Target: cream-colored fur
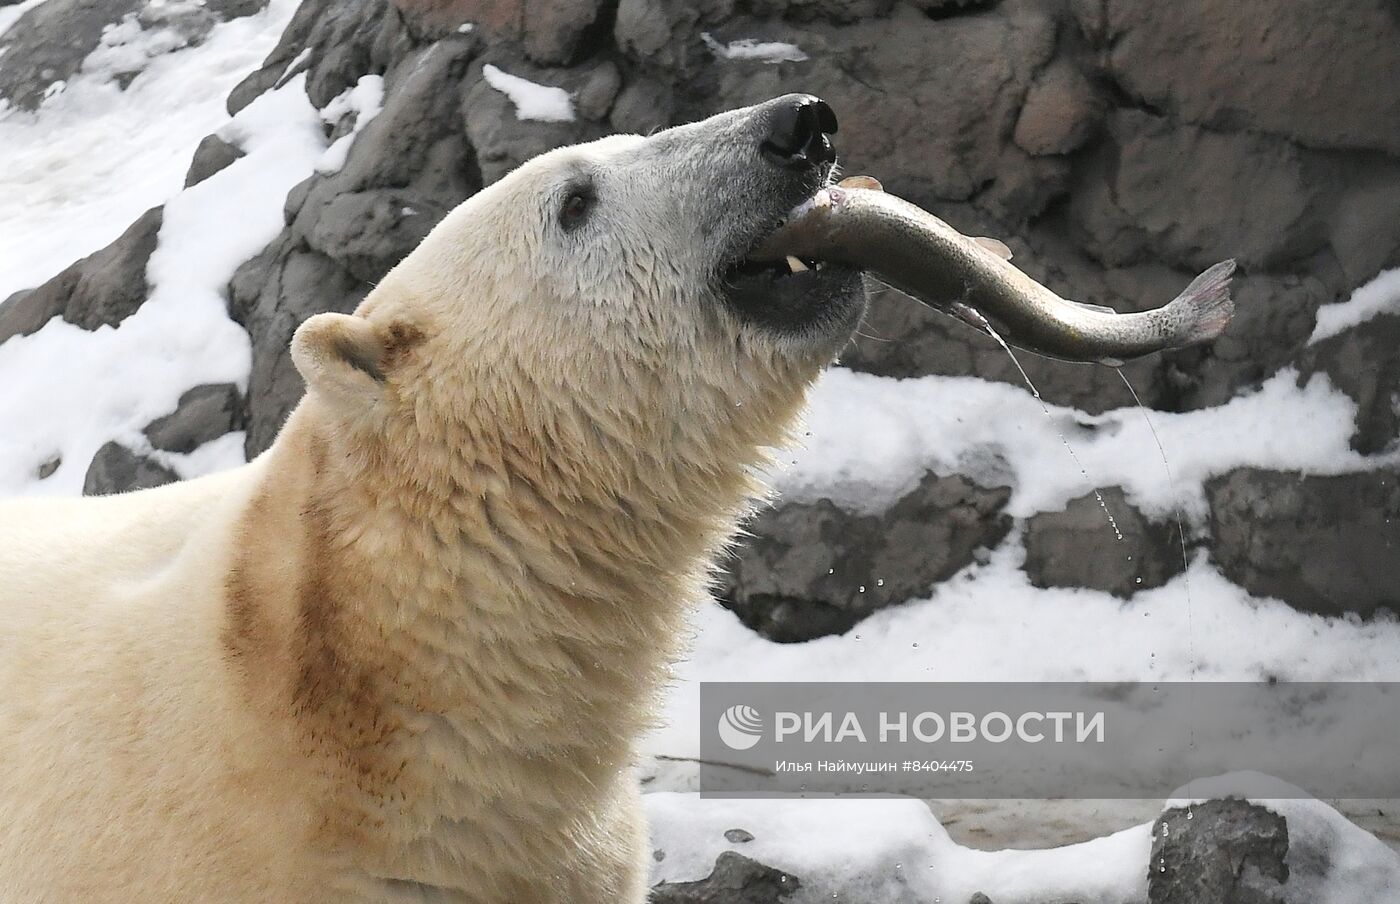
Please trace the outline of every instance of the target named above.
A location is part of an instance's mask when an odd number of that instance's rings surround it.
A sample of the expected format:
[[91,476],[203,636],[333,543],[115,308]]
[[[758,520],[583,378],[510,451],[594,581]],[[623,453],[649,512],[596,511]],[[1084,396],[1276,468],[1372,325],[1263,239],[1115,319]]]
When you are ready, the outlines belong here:
[[[745,199],[705,199],[714,159],[685,160],[631,136],[555,152],[532,162],[454,211],[351,315],[318,315],[300,329],[292,353],[311,390],[269,451],[241,469],[165,488],[100,499],[0,503],[0,902],[184,902],[465,901],[487,904],[642,902],[645,892],[645,830],[629,765],[682,637],[686,608],[705,598],[708,568],[758,489],[751,471],[792,424],[807,386],[844,337],[783,338],[745,327],[713,297],[706,207]],[[592,174],[599,194],[593,238],[557,230],[558,196],[581,168]]]

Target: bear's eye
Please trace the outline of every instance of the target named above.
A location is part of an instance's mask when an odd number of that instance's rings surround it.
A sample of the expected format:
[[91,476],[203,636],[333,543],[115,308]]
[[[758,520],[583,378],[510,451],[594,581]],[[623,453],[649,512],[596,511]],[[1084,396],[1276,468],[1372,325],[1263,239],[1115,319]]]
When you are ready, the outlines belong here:
[[586,189],[573,189],[565,197],[559,210],[559,221],[564,230],[572,230],[583,224],[587,219],[595,203],[595,197],[591,191]]

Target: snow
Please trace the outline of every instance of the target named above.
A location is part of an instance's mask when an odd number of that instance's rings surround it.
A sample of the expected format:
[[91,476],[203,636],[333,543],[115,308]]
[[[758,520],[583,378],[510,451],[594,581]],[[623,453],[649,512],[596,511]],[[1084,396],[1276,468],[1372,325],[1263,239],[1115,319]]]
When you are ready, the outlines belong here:
[[[963,904],[979,891],[998,904],[1040,904],[1047,901],[1075,901],[1084,904],[1119,904],[1146,901],[1152,824],[1146,823],[1082,843],[1044,850],[977,851],[955,843],[922,802],[896,799],[850,800],[721,800],[674,792],[658,792],[645,795],[653,848],[652,882],[688,882],[706,877],[723,851],[733,851],[796,877],[800,885],[788,900],[795,904],[841,901],[889,904]],[[1253,800],[1285,817],[1288,826],[1290,878],[1283,897],[1286,904],[1374,904],[1400,897],[1400,856],[1329,806],[1280,781],[1254,775],[1252,788],[1270,780],[1279,788],[1279,797]],[[1240,774],[1193,781],[1191,798],[1175,794],[1161,809],[1184,807],[1211,797],[1240,796],[1232,791]],[[723,833],[739,827],[753,836],[751,842],[729,842]]]
[[507,96],[515,107],[517,119],[524,121],[569,122],[576,118],[572,100],[568,92],[561,88],[539,84],[505,72],[490,63],[483,66],[483,76],[491,87]]
[[[672,765],[699,757],[699,683],[706,681],[1255,681],[1273,677],[1286,681],[1400,680],[1400,621],[1381,618],[1367,622],[1303,614],[1279,601],[1255,598],[1227,580],[1203,558],[1193,560],[1188,571],[1162,586],[1137,593],[1128,601],[1088,588],[1035,588],[1021,568],[1025,554],[1017,532],[980,563],[973,564],[920,599],[876,612],[847,633],[794,644],[772,643],[746,628],[734,614],[718,606],[705,607],[695,616],[695,638],[666,700],[664,724],[645,740],[645,751],[668,760],[651,764],[657,788],[693,790],[695,770]],[[1106,529],[1104,543],[1116,542]],[[870,586],[881,576],[871,573]]]
[[[653,859],[652,882],[686,882],[706,877],[721,851],[732,850],[797,877],[801,884],[789,900],[794,904],[840,901],[891,904],[964,904],[979,890],[998,904],[1039,904],[1046,901],[1073,901],[1092,904],[1146,900],[1146,866],[1151,848],[1150,826],[1144,825],[1079,844],[1050,850],[983,852],[956,845],[922,802],[897,799],[853,800],[711,800],[688,794],[657,792],[644,797],[651,826],[653,851],[665,852],[660,861]],[[755,836],[749,843],[730,843],[723,832],[740,827]]]
[[[297,4],[297,0],[273,0],[263,12],[217,25],[200,45],[155,57],[123,91],[112,79],[109,67],[86,68],[34,112],[0,111],[0,223],[12,224],[0,242],[0,302],[16,291],[38,285],[76,260],[108,244],[143,212],[179,193],[192,152],[199,140],[228,120],[224,102],[229,91],[270,53]],[[36,3],[0,9],[0,31],[9,16]]]
[[201,4],[192,0],[166,0],[166,2],[153,2],[142,12],[155,27],[146,28],[135,12],[126,14],[120,22],[105,27],[98,45],[83,62],[81,71],[105,80],[119,74],[133,74],[145,68],[151,60],[187,46],[190,40],[177,28],[161,24],[198,11]]
[[0,36],[4,35],[13,25],[20,18],[31,9],[42,4],[46,0],[24,0],[22,2],[0,9]]
[[[1150,412],[1150,423],[1135,406],[1095,416],[1049,404],[1049,419],[1037,399],[1018,387],[970,378],[930,377],[897,381],[837,368],[827,371],[813,392],[803,447],[782,456],[789,467],[774,476],[784,498],[809,501],[823,496],[851,509],[879,511],[915,486],[927,468],[941,474],[957,472],[988,485],[1009,485],[1014,491],[1007,510],[1015,517],[1062,509],[1068,501],[1099,487],[1121,485],[1131,501],[1152,517],[1172,514],[1179,498],[1189,515],[1204,513],[1203,480],[1243,465],[1331,474],[1377,466],[1396,458],[1368,460],[1349,449],[1356,405],[1319,374],[1299,388],[1296,373],[1286,369],[1267,380],[1258,391],[1239,396],[1222,406],[1184,413]],[[1168,479],[1151,427],[1160,438],[1175,481]]]
[[364,75],[359,78],[355,84],[330,101],[321,111],[322,120],[330,124],[335,124],[345,116],[354,115],[352,129],[340,137],[327,148],[316,165],[316,172],[329,173],[338,171],[343,167],[353,141],[363,129],[382,109],[384,94],[383,78],[379,75]]
[[723,44],[706,32],[702,32],[701,38],[717,59],[728,60],[755,61],[772,64],[787,62],[800,62],[809,59],[808,55],[795,45],[789,43],[773,42],[760,42],[753,39],[742,39]]
[[[246,152],[246,156],[168,201],[158,243],[147,266],[147,280],[153,286],[147,302],[115,328],[105,327],[89,332],[55,318],[36,333],[0,344],[0,385],[25,389],[0,395],[0,494],[78,494],[91,456],[109,439],[118,439],[139,450],[146,447],[139,431],[152,420],[173,410],[180,394],[196,385],[221,382],[246,383],[251,353],[247,334],[227,316],[224,289],[237,266],[257,253],[282,230],[284,198],[292,186],[306,177],[325,149],[318,114],[305,95],[304,76],[297,76],[281,88],[261,95],[218,132]],[[208,462],[209,452],[193,459],[192,469],[206,471],[241,463],[242,451],[223,439],[216,462]],[[46,480],[35,480],[38,465],[58,454],[63,462]]]
[[1383,271],[1363,286],[1356,289],[1348,301],[1324,306],[1318,310],[1316,326],[1308,341],[1310,345],[1357,326],[1378,315],[1400,313],[1400,268]]

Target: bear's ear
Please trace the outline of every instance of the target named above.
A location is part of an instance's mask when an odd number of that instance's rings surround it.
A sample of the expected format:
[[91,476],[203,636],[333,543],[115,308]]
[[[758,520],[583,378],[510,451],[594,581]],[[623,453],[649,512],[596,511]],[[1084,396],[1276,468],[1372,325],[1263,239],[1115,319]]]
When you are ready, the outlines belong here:
[[292,340],[291,350],[293,361],[307,385],[329,399],[364,403],[374,401],[381,396],[386,377],[385,370],[389,355],[386,340],[374,324],[362,317],[335,313],[323,313],[311,317],[298,328]]

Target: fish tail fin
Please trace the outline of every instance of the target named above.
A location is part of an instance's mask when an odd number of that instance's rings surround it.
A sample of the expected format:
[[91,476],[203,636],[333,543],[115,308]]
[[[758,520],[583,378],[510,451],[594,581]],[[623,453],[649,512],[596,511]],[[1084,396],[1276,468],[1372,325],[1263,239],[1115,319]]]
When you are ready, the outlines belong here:
[[1196,277],[1169,305],[1179,314],[1179,339],[1182,346],[1210,341],[1220,335],[1229,323],[1234,313],[1234,303],[1229,292],[1229,284],[1237,263],[1231,258],[1214,265]]

